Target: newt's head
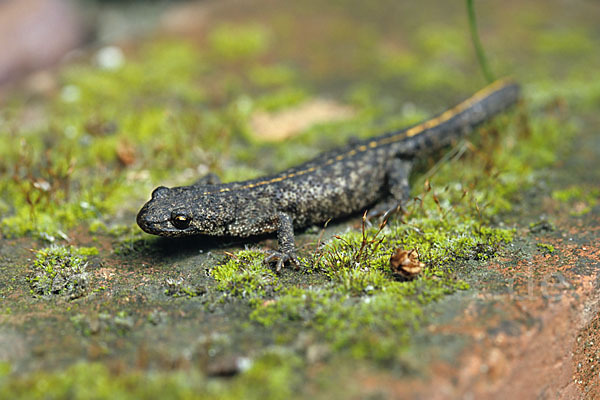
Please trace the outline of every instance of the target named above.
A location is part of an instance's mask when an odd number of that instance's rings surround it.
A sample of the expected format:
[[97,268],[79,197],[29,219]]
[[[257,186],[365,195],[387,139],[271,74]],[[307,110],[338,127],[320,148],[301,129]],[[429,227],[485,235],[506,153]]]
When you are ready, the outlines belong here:
[[208,235],[225,235],[227,223],[233,219],[235,212],[233,203],[224,196],[203,192],[192,187],[179,187],[169,188],[161,186],[152,191],[151,199],[142,207],[137,216],[137,223],[141,229],[148,233],[162,236],[175,237],[203,234]]

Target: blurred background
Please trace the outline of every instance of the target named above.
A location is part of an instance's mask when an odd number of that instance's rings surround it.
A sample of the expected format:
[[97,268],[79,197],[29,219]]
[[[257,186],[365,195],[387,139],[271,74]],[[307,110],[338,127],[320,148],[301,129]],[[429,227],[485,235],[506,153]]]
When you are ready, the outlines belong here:
[[[115,45],[120,49],[100,55],[107,63],[116,62],[113,57],[134,51],[146,42],[166,39],[183,40],[193,43],[200,52],[211,51],[225,60],[240,62],[259,55],[262,61],[277,58],[293,69],[306,70],[312,76],[328,82],[343,82],[367,71],[383,80],[390,76],[397,80],[409,80],[411,68],[416,66],[427,71],[418,84],[425,88],[439,83],[441,75],[449,75],[457,86],[473,78],[477,70],[468,30],[465,2],[425,1],[416,5],[406,2],[381,0],[367,5],[360,1],[302,2],[262,0],[248,1],[129,1],[5,0],[0,3],[0,47],[4,50],[0,62],[0,83],[5,84],[29,76],[33,73],[92,53],[104,46]],[[540,69],[559,78],[575,73],[572,69],[577,60],[596,51],[598,33],[595,22],[599,14],[597,2],[586,0],[553,0],[546,2],[489,1],[475,2],[481,39],[496,74],[518,74],[526,77],[539,77]]]

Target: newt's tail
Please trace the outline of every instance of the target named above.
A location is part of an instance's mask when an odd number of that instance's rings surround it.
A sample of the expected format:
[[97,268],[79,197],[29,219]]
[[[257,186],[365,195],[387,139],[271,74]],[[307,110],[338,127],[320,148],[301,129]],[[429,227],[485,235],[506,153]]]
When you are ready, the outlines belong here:
[[400,154],[413,155],[417,153],[434,151],[448,145],[472,131],[475,127],[487,121],[516,103],[520,97],[520,86],[510,79],[504,79],[495,82],[477,92],[467,99],[457,105],[438,115],[417,125],[392,133],[387,134],[377,138],[378,145],[392,144],[397,142],[402,144],[397,147]]

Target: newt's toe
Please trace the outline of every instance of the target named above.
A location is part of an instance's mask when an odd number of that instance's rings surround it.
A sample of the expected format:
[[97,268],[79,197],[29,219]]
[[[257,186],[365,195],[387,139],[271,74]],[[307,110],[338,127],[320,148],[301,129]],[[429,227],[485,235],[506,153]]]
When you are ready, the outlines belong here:
[[284,265],[288,264],[293,265],[296,269],[300,269],[300,263],[295,253],[287,253],[279,251],[269,251],[269,255],[265,258],[264,262],[267,264],[271,264],[275,263],[276,265],[275,271],[278,273],[283,269]]

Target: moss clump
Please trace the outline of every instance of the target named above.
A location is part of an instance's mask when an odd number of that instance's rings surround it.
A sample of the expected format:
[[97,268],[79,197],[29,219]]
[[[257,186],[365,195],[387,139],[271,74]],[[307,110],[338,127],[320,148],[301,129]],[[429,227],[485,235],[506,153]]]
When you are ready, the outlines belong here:
[[211,269],[210,274],[217,282],[217,288],[231,296],[248,299],[256,299],[271,295],[279,289],[278,279],[274,272],[264,262],[264,252],[253,250],[245,250],[232,255],[228,261]]
[[551,232],[555,230],[555,226],[552,222],[545,219],[541,219],[540,221],[533,222],[529,224],[529,229],[530,233],[535,234],[542,233]]
[[188,284],[182,279],[175,279],[167,278],[165,281],[165,287],[164,294],[168,296],[175,297],[184,297],[191,298],[199,296],[205,293],[206,289],[203,287],[193,287]]
[[554,246],[550,244],[542,243],[537,243],[536,246],[542,251],[544,251],[548,253],[553,253],[555,250]]
[[54,245],[37,251],[36,258],[33,264],[33,271],[28,279],[31,288],[32,294],[44,297],[58,296],[73,299],[83,296],[88,288],[89,282],[89,275],[86,271],[87,264],[87,255],[92,255],[97,254],[96,248],[85,248],[77,249],[73,247],[61,246]]

